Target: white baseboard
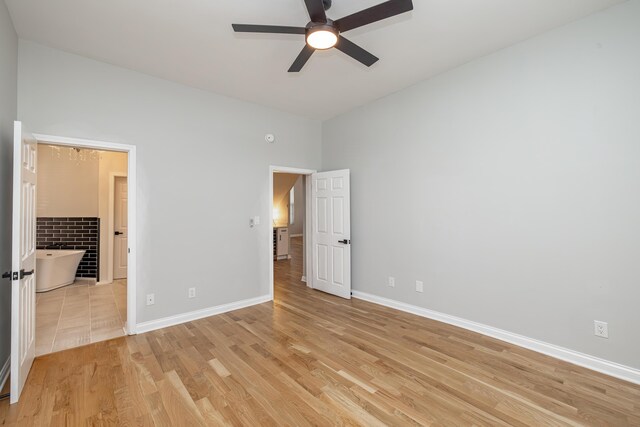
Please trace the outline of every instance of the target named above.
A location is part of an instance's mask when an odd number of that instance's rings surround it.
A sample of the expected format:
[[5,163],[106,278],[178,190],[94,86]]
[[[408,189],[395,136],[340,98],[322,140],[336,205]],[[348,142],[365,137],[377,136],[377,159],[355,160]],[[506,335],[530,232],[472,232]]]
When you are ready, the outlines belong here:
[[258,297],[239,301],[212,307],[189,312],[163,318],[136,324],[136,333],[142,333],[180,324],[208,317],[267,302],[272,300],[270,294]]
[[1,391],[4,387],[6,382],[9,377],[10,371],[10,361],[11,357],[9,356],[0,371],[0,389]]
[[354,290],[352,296],[359,299],[438,321],[456,326],[488,336],[556,358],[586,368],[640,385],[640,370],[562,347],[503,330],[479,323],[420,307]]
[[306,283],[307,281],[306,276],[302,276],[301,281]]

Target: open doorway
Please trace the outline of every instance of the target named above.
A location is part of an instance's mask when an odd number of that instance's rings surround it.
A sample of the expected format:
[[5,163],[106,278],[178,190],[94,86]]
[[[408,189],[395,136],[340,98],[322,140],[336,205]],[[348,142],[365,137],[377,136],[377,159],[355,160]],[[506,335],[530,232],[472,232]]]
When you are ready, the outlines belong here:
[[126,238],[128,211],[127,195],[128,153],[75,146],[64,146],[38,141],[37,151],[36,242],[36,258],[35,355],[38,356],[125,335],[125,326],[127,318],[127,243]]
[[310,269],[310,241],[309,237],[310,202],[308,196],[308,188],[313,170],[279,167],[270,167],[270,191],[271,195],[270,224],[272,230],[269,247],[272,252],[271,275],[271,288],[272,296],[276,294],[274,290],[276,286],[311,286],[307,281],[307,275]]

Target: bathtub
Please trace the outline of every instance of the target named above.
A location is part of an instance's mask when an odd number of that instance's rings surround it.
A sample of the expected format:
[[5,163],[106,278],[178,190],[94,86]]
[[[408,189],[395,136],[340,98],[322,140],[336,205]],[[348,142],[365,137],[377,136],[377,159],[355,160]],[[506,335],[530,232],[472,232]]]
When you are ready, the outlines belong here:
[[85,253],[85,250],[36,250],[36,292],[44,292],[74,283],[77,269]]

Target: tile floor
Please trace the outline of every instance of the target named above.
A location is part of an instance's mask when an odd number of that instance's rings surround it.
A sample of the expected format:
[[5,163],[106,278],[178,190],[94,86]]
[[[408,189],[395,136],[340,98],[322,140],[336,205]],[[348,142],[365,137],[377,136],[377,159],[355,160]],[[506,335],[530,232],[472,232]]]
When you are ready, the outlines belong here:
[[87,284],[80,281],[68,286],[44,293],[36,293],[36,356],[42,355],[113,338],[124,335],[124,324],[126,320],[126,279],[116,280],[111,284],[101,285]]

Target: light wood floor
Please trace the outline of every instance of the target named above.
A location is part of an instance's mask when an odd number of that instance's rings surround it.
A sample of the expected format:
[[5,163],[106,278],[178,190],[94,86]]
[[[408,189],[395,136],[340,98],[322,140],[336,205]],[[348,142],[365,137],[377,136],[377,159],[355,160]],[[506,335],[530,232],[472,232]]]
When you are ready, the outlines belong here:
[[[640,425],[640,387],[464,330],[357,300],[347,301],[307,289],[300,281],[299,253],[291,260],[276,263],[276,301],[133,337],[120,338],[37,358],[19,405],[8,408],[6,401],[0,403],[0,425],[155,425],[168,426],[231,425],[261,426],[276,425],[304,426],[309,425],[438,425],[443,426]],[[300,243],[292,245],[299,251]]]

